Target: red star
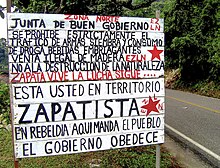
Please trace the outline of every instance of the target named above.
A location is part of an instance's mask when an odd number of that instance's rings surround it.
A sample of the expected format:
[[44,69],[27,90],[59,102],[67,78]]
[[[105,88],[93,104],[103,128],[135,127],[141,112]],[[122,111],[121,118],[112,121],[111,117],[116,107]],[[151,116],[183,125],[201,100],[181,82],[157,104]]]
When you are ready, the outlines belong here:
[[160,58],[160,54],[164,51],[162,50],[158,50],[155,44],[153,50],[148,50],[152,55],[151,61],[156,58],[160,60],[162,60]]
[[159,112],[156,106],[159,102],[161,100],[153,101],[151,97],[149,95],[149,100],[148,104],[147,104],[143,106],[140,107],[143,108],[147,110],[147,112],[146,116],[148,116],[152,111],[156,112],[160,113]]

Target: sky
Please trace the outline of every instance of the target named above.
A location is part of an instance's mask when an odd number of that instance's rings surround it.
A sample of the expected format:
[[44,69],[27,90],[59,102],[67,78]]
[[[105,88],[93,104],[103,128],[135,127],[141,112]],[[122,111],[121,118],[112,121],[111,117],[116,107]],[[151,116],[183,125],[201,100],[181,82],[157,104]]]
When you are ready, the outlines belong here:
[[[7,18],[3,19],[0,17],[0,38],[6,38],[7,36],[7,30],[6,19]],[[6,7],[6,0],[0,0],[0,5],[4,7]],[[3,12],[6,14],[6,10]],[[6,17],[6,15],[4,16]]]

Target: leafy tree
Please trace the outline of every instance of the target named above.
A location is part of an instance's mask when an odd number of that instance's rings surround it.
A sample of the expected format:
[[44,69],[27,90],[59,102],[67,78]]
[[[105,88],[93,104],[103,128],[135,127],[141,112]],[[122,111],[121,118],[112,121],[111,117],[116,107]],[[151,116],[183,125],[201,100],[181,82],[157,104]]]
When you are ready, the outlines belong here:
[[155,18],[155,12],[158,10],[162,10],[161,12],[161,16],[159,17],[163,18],[164,17],[163,13],[163,9],[165,4],[165,2],[161,1],[151,1],[150,5],[149,3],[146,5],[142,5],[147,1],[141,0],[136,0],[135,2],[134,0],[134,5],[137,6],[139,6],[139,8],[130,8],[132,9],[125,8],[123,12],[124,15],[129,16],[142,17]]
[[211,65],[210,72],[209,70],[210,78],[215,80],[220,81],[220,21],[220,2],[217,0],[205,0],[206,3],[201,13],[202,15],[202,17],[200,21],[201,31],[202,29],[202,34],[205,39],[204,41],[207,43],[204,43],[206,50],[207,48],[208,61]]
[[206,80],[204,79],[215,80],[219,80],[219,64],[220,66],[219,57],[219,2],[216,0],[206,0],[202,1],[184,0],[176,0],[171,10],[165,12],[166,36],[167,66],[175,68],[180,68],[181,76],[181,80],[185,81]]
[[64,13],[75,14],[84,15],[82,14],[89,15],[118,15],[122,16],[124,11],[131,10],[135,10],[143,8],[150,6],[153,1],[154,3],[154,0],[141,1],[136,3],[135,3],[131,0],[73,0],[37,0],[39,1],[33,0],[15,0],[14,2],[16,6],[18,6],[21,10],[22,8],[22,12],[37,13]]

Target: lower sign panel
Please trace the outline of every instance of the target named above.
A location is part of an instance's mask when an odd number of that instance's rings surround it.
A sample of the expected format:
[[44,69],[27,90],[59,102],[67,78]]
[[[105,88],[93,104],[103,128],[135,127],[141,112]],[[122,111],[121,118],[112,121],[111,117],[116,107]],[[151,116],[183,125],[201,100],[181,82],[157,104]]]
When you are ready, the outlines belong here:
[[114,134],[102,136],[76,138],[64,139],[54,140],[36,141],[19,143],[15,143],[15,157],[18,158],[32,157],[45,156],[59,155],[64,154],[70,154],[84,152],[104,150],[120,148],[146,145],[150,145],[164,143],[164,130],[155,130],[151,131],[147,131],[135,132],[120,134]]

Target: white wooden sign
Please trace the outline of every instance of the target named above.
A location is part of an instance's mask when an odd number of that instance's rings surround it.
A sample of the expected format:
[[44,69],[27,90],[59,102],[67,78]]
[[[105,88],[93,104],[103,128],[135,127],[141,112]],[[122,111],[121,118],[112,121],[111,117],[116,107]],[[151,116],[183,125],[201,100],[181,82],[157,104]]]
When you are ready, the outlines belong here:
[[164,20],[156,18],[143,18],[131,17],[109,16],[95,16],[75,15],[71,15],[67,14],[63,15],[62,14],[58,15],[49,15],[45,16],[44,14],[33,14],[19,13],[19,15],[13,14],[9,14],[8,19],[8,29],[25,29],[32,30],[37,30],[42,29],[47,31],[46,35],[49,37],[55,33],[51,34],[51,32],[55,32],[55,30],[60,29],[65,30],[63,29],[74,30],[86,30],[107,31],[132,31],[163,32],[164,30],[164,23],[163,25]]
[[13,96],[13,100],[14,104],[29,103],[42,103],[42,99],[44,103],[53,101],[57,102],[78,101],[102,100],[107,98],[109,99],[132,98],[139,98],[137,97],[145,98],[151,96],[164,96],[164,81],[163,77],[158,79],[152,79],[134,80],[136,79],[128,80],[124,80],[94,81],[64,82],[58,82],[54,83],[50,82],[46,83],[31,83],[13,84],[12,89]]
[[[14,114],[15,120],[14,118],[14,123],[18,124],[31,123],[47,122],[75,120],[95,119],[102,118],[122,117],[127,116],[142,116],[147,114],[147,110],[144,107],[150,99],[148,98],[130,98],[132,99],[125,98],[120,99],[111,99],[103,100],[87,101],[89,100],[71,102],[69,101],[65,102],[61,102],[57,101],[46,103],[29,103],[15,104],[13,108],[17,111]],[[152,96],[151,101],[157,101],[157,107],[158,105],[157,111],[151,111],[152,114],[158,114],[164,113],[164,98],[160,97],[154,98]]]
[[164,142],[165,89],[164,84],[164,28],[163,19],[110,16],[96,16],[52,14],[9,13],[8,18],[9,71],[9,78],[11,87],[12,117],[14,137],[15,158],[46,156],[103,150],[144,145],[160,144]]
[[32,142],[16,143],[15,144],[17,151],[15,154],[16,157],[19,158],[43,156],[50,156],[55,155],[68,154],[84,152],[103,150],[136,146],[159,144],[164,142],[164,131],[162,130],[152,131],[148,131],[144,131],[132,132],[127,134],[123,133],[116,133],[112,135],[111,134],[98,136],[88,137],[89,136],[83,137],[78,137],[66,139],[61,138],[56,140],[41,140]]

